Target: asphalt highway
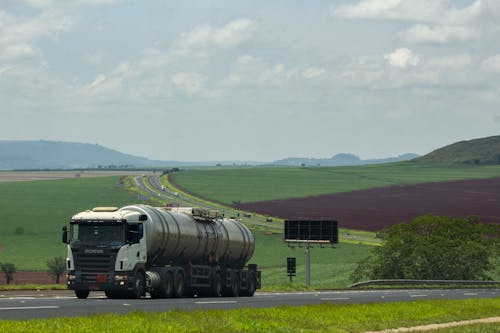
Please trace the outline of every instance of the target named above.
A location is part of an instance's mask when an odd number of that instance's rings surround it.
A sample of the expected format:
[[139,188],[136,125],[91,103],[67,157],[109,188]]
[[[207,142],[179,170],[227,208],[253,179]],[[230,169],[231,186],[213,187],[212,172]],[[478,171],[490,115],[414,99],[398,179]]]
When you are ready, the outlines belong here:
[[323,303],[346,304],[360,304],[382,302],[410,301],[428,299],[448,299],[489,298],[500,297],[500,289],[454,289],[450,290],[438,289],[425,290],[419,289],[417,290],[357,290],[277,293],[256,293],[254,297],[222,298],[201,298],[153,299],[148,298],[136,299],[107,299],[102,292],[91,292],[89,299],[77,299],[71,291],[0,291],[0,320],[23,320],[39,318],[83,316],[94,314],[112,313],[123,314],[133,311],[161,312],[171,310],[229,309],[244,308],[257,308],[274,307],[284,305],[294,306]]

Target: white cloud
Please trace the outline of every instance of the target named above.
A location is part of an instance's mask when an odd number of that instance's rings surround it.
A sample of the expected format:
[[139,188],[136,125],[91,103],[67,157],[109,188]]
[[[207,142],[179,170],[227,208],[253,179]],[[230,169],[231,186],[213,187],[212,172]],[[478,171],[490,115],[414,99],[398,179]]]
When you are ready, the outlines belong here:
[[409,65],[413,66],[417,66],[420,62],[420,58],[416,55],[409,49],[405,48],[399,48],[393,52],[384,56],[384,58],[388,61],[391,66],[401,68],[405,68],[409,66]]
[[97,87],[103,83],[105,80],[106,82],[106,77],[103,73],[99,74],[98,75],[96,78],[89,86],[90,89],[93,89]]
[[14,67],[16,66],[3,66],[5,67],[0,67],[0,78],[8,72],[16,68]]
[[77,2],[82,4],[99,5],[106,5],[118,3],[121,0],[77,0]]
[[475,0],[461,7],[457,7],[457,3],[451,0],[361,0],[354,4],[343,5],[331,8],[331,13],[334,17],[348,19],[396,20],[406,22],[413,22],[418,23],[400,33],[400,36],[408,42],[417,43],[436,43],[443,44],[447,43],[466,42],[478,38],[485,33],[500,30],[500,0]]
[[255,22],[249,19],[241,18],[232,21],[220,28],[215,28],[208,24],[202,25],[195,28],[190,32],[182,34],[178,47],[179,48],[184,50],[189,49],[195,49],[203,47],[217,46],[225,48],[235,47],[251,37],[256,27]]
[[220,29],[214,31],[213,38],[214,42],[218,45],[225,48],[232,47],[236,46],[240,44],[244,41],[250,38],[252,34],[255,29],[256,23],[248,19],[238,19],[228,23],[227,25]]
[[475,38],[479,35],[471,28],[456,26],[431,26],[422,24],[418,24],[399,34],[401,37],[408,42],[413,43],[432,43],[443,44],[457,42],[465,42]]
[[35,7],[40,7],[38,8],[47,7],[51,5],[52,5],[52,0],[22,0],[22,2],[23,2],[30,6]]
[[323,76],[326,72],[327,71],[323,68],[315,67],[308,67],[303,70],[302,71],[302,76],[307,79],[311,79]]
[[488,72],[500,73],[500,54],[493,56],[486,59],[482,62],[482,69]]
[[13,44],[7,45],[2,49],[0,49],[0,59],[6,60],[10,60],[19,58],[30,57],[35,57],[40,55],[40,50],[27,43],[23,43],[19,44]]
[[0,11],[0,49],[6,49],[10,48],[12,54],[17,52],[20,56],[24,56],[28,53],[32,54],[36,53],[35,49],[32,45],[36,40],[42,37],[46,37],[55,36],[59,33],[68,31],[72,27],[72,22],[66,15],[54,10],[48,10],[41,13],[37,16],[30,19],[22,17],[15,17],[10,15],[5,12]]
[[332,8],[332,15],[339,18],[358,19],[385,19],[402,20],[415,21],[424,20],[424,21],[437,19],[438,15],[442,17],[444,4],[448,1],[438,0],[421,0],[417,1],[411,0],[362,0],[355,4],[343,5],[336,8]]
[[189,96],[193,96],[203,91],[203,85],[205,78],[201,75],[197,73],[184,73],[176,73],[171,76],[171,79],[175,86],[181,89],[182,92]]
[[98,49],[88,54],[86,58],[87,62],[94,65],[97,65],[102,63],[104,59],[104,52],[102,49]]
[[473,60],[470,55],[466,54],[457,55],[443,56],[438,58],[430,59],[423,64],[422,64],[425,68],[433,70],[441,70],[439,71],[448,70],[454,72],[458,70],[463,70],[470,69],[474,64]]

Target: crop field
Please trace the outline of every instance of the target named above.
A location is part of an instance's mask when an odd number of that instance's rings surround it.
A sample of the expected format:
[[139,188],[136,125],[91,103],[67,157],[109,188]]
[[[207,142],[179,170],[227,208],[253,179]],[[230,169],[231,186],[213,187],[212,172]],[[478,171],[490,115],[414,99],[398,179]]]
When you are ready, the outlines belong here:
[[34,181],[43,180],[68,179],[69,178],[90,178],[103,177],[135,175],[140,175],[146,173],[142,171],[127,171],[115,170],[107,171],[85,170],[80,171],[0,171],[0,182]]
[[290,219],[306,218],[310,219],[333,218],[338,219],[341,227],[351,229],[377,231],[395,224],[403,222],[408,222],[421,215],[429,214],[462,217],[473,215],[480,217],[482,221],[490,223],[500,223],[500,178],[458,181],[439,183],[427,183],[415,185],[394,186],[384,188],[296,199],[280,200],[236,205],[240,209],[267,215]]
[[241,203],[259,202],[280,199],[297,198],[362,190],[375,188],[432,182],[438,182],[469,179],[476,179],[500,177],[500,166],[443,165],[404,162],[388,164],[348,167],[304,168],[264,167],[242,168],[225,168],[202,170],[188,170],[172,174],[171,179],[183,189],[197,196],[229,205]]
[[[443,300],[394,303],[376,303],[360,305],[338,305],[328,303],[317,305],[290,307],[283,306],[275,308],[223,310],[174,311],[158,313],[133,312],[127,315],[106,314],[83,317],[19,321],[0,320],[0,331],[16,333],[23,332],[37,333],[58,331],[63,332],[219,332],[340,332],[358,332],[375,331],[392,328],[411,327],[443,323],[432,332],[442,333],[463,332],[470,333],[498,333],[498,314],[500,310],[500,299]],[[491,323],[476,323],[472,325],[466,325],[463,320],[491,318]],[[451,327],[454,323],[461,326]]]

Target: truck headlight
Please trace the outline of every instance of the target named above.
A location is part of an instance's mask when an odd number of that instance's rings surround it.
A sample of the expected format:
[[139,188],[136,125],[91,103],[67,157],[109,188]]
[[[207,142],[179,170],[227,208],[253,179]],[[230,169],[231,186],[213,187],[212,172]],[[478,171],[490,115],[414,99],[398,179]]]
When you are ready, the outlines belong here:
[[126,281],[128,280],[128,276],[126,275],[115,275],[114,278],[115,281]]
[[67,274],[67,276],[66,274],[67,280],[74,281],[72,280],[76,280],[76,275],[72,274]]

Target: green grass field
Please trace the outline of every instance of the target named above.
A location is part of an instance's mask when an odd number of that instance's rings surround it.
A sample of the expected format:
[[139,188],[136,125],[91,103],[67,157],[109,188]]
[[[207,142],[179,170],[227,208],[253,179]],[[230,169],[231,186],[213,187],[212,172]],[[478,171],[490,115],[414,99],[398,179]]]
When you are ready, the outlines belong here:
[[[66,256],[66,247],[61,241],[61,229],[63,225],[69,224],[69,219],[77,212],[98,206],[122,205],[134,202],[135,198],[128,193],[115,187],[119,177],[111,177],[107,178],[82,178],[44,181],[0,183],[0,243],[4,249],[0,253],[0,262],[13,262],[19,270],[46,270],[46,261],[55,256]],[[17,228],[23,228],[22,232],[15,233]]]
[[[173,332],[177,333],[188,332],[311,332],[358,332],[450,322],[498,316],[500,312],[500,298],[494,299],[479,299],[444,301],[421,301],[401,303],[376,303],[360,305],[344,305],[326,304],[292,307],[284,307],[257,309],[180,311],[170,311],[159,313],[134,312],[127,315],[107,314],[84,317],[18,321],[0,321],[0,331],[16,333],[23,332],[110,332]],[[479,333],[489,333],[498,332],[498,323],[465,326],[449,329],[441,329],[432,332],[443,333],[460,332]]]
[[181,187],[194,195],[227,204],[264,201],[278,199],[293,198],[352,191],[397,185],[469,179],[500,177],[500,166],[443,165],[404,162],[390,164],[347,167],[306,168],[261,167],[245,168],[191,169],[173,174],[173,180]]
[[[306,255],[305,248],[296,247],[290,248],[284,243],[281,235],[271,235],[257,231],[254,232],[256,240],[256,248],[252,262],[257,263],[262,271],[263,286],[264,290],[279,287],[279,289],[300,289],[300,287],[305,287],[305,259]],[[340,243],[334,248],[327,246],[320,248],[320,246],[314,246],[311,250],[311,286],[315,288],[343,288],[353,283],[349,280],[349,276],[356,266],[358,261],[368,256],[369,252],[370,246],[345,243]],[[297,276],[293,278],[293,283],[290,284],[286,271],[286,257],[295,257],[297,266]]]

